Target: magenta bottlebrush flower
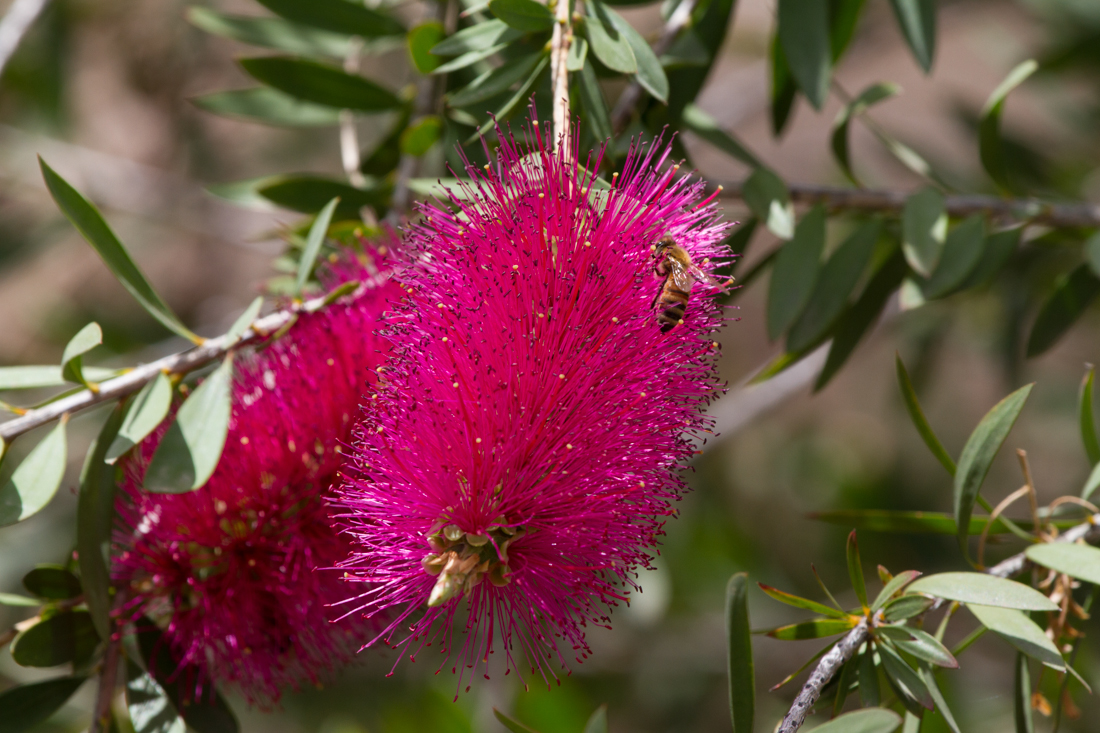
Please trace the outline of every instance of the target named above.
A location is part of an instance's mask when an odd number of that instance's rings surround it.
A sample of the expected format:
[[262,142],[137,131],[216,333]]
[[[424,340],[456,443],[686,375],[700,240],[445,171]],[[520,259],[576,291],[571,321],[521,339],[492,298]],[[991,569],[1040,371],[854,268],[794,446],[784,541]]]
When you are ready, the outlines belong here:
[[[355,474],[340,487],[341,520],[355,548],[343,567],[357,594],[346,602],[351,615],[389,610],[388,625],[376,639],[414,655],[433,644],[448,658],[457,650],[456,668],[488,667],[489,654],[502,653],[509,671],[526,657],[532,672],[554,675],[549,662],[587,656],[584,626],[609,624],[610,608],[627,599],[639,568],[649,568],[664,522],[682,491],[681,465],[694,451],[694,439],[708,424],[701,411],[717,392],[715,331],[723,320],[708,271],[722,254],[723,229],[701,183],[678,177],[665,149],[635,150],[607,190],[562,154],[548,151],[536,122],[527,137],[530,155],[504,134],[493,165],[466,170],[472,179],[446,206],[427,204],[404,240],[416,263],[399,276],[410,297],[392,333],[396,352],[367,408],[354,453]],[[687,307],[666,286],[691,292]],[[587,168],[599,170],[599,154]]]
[[394,283],[369,275],[378,263],[388,273],[383,250],[382,260],[350,254],[327,274],[328,285],[358,278],[371,285],[349,302],[339,302],[317,313],[303,314],[291,331],[250,356],[238,357],[232,414],[227,442],[216,471],[207,484],[195,492],[179,495],[152,494],[141,490],[141,478],[165,425],[130,463],[118,504],[122,527],[116,534],[115,580],[130,595],[123,612],[131,619],[146,614],[164,628],[164,638],[180,661],[198,668],[197,694],[211,681],[235,685],[251,702],[266,706],[277,701],[283,688],[318,682],[320,674],[348,658],[355,647],[351,635],[360,629],[331,625],[326,605],[343,597],[335,572],[314,572],[329,567],[347,554],[347,543],[332,527],[326,501],[367,386],[390,346],[376,334],[382,313],[400,292]]

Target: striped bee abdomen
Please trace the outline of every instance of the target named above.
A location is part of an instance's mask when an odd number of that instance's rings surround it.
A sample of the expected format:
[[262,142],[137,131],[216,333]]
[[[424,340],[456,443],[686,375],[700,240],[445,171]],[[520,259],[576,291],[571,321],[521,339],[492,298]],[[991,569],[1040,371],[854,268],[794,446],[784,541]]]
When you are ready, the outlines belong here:
[[658,311],[658,319],[662,333],[667,332],[677,325],[682,323],[688,301],[689,293],[673,285],[671,276],[665,282],[657,298]]

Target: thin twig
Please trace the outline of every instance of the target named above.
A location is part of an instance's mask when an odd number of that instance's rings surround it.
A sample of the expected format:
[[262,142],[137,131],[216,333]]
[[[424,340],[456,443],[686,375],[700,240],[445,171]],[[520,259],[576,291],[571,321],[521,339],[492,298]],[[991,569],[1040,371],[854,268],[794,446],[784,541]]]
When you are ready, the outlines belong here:
[[[348,108],[340,111],[340,139],[341,157],[346,176],[353,186],[360,187],[365,186],[366,180],[360,169],[361,160],[355,116],[354,112]],[[355,37],[351,42],[346,56],[344,60],[344,71],[350,74],[358,74],[363,43],[361,38]]]
[[[1024,221],[1062,228],[1087,228],[1100,226],[1100,205],[1088,203],[1051,203],[1036,199],[1004,198],[982,195],[949,195],[944,197],[946,212],[952,217],[962,217],[982,213],[1004,220]],[[792,202],[801,205],[823,204],[831,211],[854,211],[874,213],[901,213],[911,192],[896,190],[843,188],[808,184],[788,184]],[[743,200],[742,187],[744,182],[721,182],[720,197]],[[712,182],[711,190],[716,190],[718,182]]]
[[113,632],[111,638],[107,640],[107,646],[99,675],[98,684],[92,720],[88,733],[104,733],[110,729],[111,705],[116,687],[120,656],[121,636]]
[[[659,57],[665,53],[671,45],[678,33],[689,24],[697,0],[685,0],[678,5],[676,9],[668,19],[659,37],[652,47],[655,55]],[[612,130],[618,135],[628,124],[641,97],[642,89],[639,83],[635,77],[620,96],[611,114]]]
[[555,18],[551,41],[551,86],[553,97],[552,118],[554,138],[563,150],[570,151],[568,126],[569,122],[569,94],[567,60],[569,50],[573,40],[573,34],[569,9],[569,0],[552,0]]
[[[860,624],[856,627],[822,658],[792,704],[776,733],[795,733],[803,724],[807,715],[820,696],[822,689],[870,636],[867,620],[863,619]],[[1088,521],[1072,528],[1050,541],[1072,543],[1082,539],[1089,541],[1100,541],[1100,512],[1089,517]],[[1019,553],[986,570],[986,574],[1006,578],[1019,574],[1029,567],[1030,563],[1025,553]],[[929,610],[936,610],[938,603]]]
[[48,4],[49,0],[15,0],[0,23],[0,74],[19,46],[24,36],[34,22]]
[[261,340],[287,326],[301,313],[310,313],[324,308],[331,301],[331,293],[257,319],[236,341],[227,334],[209,339],[189,350],[167,356],[147,364],[136,367],[117,377],[100,383],[96,391],[85,389],[36,409],[28,410],[25,414],[0,424],[0,440],[8,443],[17,436],[69,414],[134,393],[161,373],[170,374],[185,374],[223,357],[229,350],[251,342]]

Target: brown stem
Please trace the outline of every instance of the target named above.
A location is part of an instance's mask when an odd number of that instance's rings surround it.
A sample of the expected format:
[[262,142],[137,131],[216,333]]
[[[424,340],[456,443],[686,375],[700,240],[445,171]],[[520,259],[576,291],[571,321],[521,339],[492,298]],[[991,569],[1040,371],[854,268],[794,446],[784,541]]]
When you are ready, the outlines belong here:
[[100,671],[92,721],[88,733],[104,733],[110,729],[111,705],[116,687],[120,658],[121,637],[116,633],[112,623],[112,636],[108,640],[104,658]]
[[555,22],[551,39],[551,84],[553,97],[552,118],[554,137],[561,149],[566,151],[570,150],[569,139],[569,87],[567,63],[568,53],[573,40],[573,35],[569,10],[570,0],[552,0],[554,4]]

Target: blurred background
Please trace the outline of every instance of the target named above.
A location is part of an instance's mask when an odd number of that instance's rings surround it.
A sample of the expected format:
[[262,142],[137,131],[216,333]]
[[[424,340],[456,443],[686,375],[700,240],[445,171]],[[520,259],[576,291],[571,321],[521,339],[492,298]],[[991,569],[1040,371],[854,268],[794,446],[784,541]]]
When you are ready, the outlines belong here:
[[[1045,256],[1015,260],[997,284],[903,313],[891,303],[883,323],[821,394],[800,386],[766,410],[739,388],[742,381],[781,350],[767,340],[763,310],[767,278],[754,281],[737,297],[737,320],[724,331],[722,371],[732,393],[713,407],[726,432],[709,443],[689,474],[693,489],[668,527],[657,569],[640,578],[645,593],[613,615],[614,631],[591,630],[594,655],[549,690],[536,684],[526,693],[509,676],[479,681],[452,704],[457,680],[428,663],[403,664],[387,678],[394,656],[372,650],[325,688],[288,695],[276,711],[264,713],[231,699],[246,731],[342,733],[425,731],[501,731],[491,707],[505,709],[543,733],[579,733],[596,705],[608,703],[612,732],[728,731],[723,610],[725,581],[736,570],[788,591],[820,599],[810,561],[843,602],[854,602],[843,563],[846,528],[812,520],[814,511],[869,508],[951,511],[951,480],[924,447],[904,412],[894,375],[895,351],[906,361],[931,422],[953,455],[989,407],[1023,382],[1038,384],[1006,447],[1027,449],[1042,501],[1079,490],[1090,469],[1076,428],[1076,394],[1087,363],[1097,359],[1100,319],[1086,315],[1056,347],[1037,359],[1023,360],[1024,313],[1043,295]],[[183,348],[138,307],[54,206],[38,174],[37,154],[97,203],[167,302],[201,335],[221,333],[255,296],[284,245],[278,234],[302,216],[274,208],[244,208],[204,191],[211,185],[286,171],[341,173],[337,128],[279,129],[212,116],[188,102],[196,95],[249,85],[234,59],[245,47],[205,34],[185,21],[186,4],[172,0],[53,0],[0,77],[0,365],[55,363],[71,334],[91,319],[103,326],[102,363],[143,361]],[[836,72],[837,83],[854,94],[875,81],[896,81],[904,93],[875,107],[870,115],[964,190],[983,190],[975,131],[983,101],[1015,65],[1028,57],[1045,61],[1044,70],[1013,95],[1002,123],[1013,159],[1035,190],[1100,203],[1100,4],[1092,0],[958,0],[940,3],[936,64],[928,77],[914,64],[886,0],[869,0],[852,46]],[[769,48],[775,10],[773,0],[738,0],[730,35],[698,103],[791,183],[841,184],[844,178],[827,150],[837,102],[818,113],[800,101],[783,136],[773,138],[769,114]],[[72,423],[73,461],[58,500],[39,516],[0,533],[0,591],[17,591],[20,577],[37,562],[62,562],[72,550],[76,475],[94,420],[84,415]],[[945,693],[964,731],[1010,730],[1013,651],[990,633],[960,659],[964,671],[943,674]],[[964,567],[952,537],[860,533],[865,568],[940,570]],[[824,645],[824,641],[780,642],[758,635],[755,647],[760,732],[780,718],[801,681],[767,692]],[[864,127],[855,127],[852,156],[866,185],[911,192],[921,185]],[[749,172],[688,134],[685,144],[701,174],[717,180],[740,180]],[[369,74],[400,90],[416,78],[403,45],[367,59]],[[1013,450],[1004,450],[985,485],[993,504],[1022,483]],[[750,606],[755,628],[769,628],[803,617],[754,590]],[[81,731],[93,694],[87,685],[43,731]],[[1100,703],[1074,683],[1070,687],[1081,713],[1062,730],[1095,731]],[[0,687],[51,675],[15,665],[6,650],[0,654]],[[661,27],[658,5],[620,9],[649,38]],[[383,114],[358,122],[364,147],[382,138],[391,121]],[[745,256],[748,267],[777,245],[761,226]],[[245,14],[265,13],[249,0],[224,0],[216,9]],[[426,13],[416,2],[402,2],[397,13],[411,21]],[[438,156],[426,160],[421,176],[447,175]],[[1097,658],[1081,656],[1084,677],[1097,681]],[[0,627],[22,619],[18,609],[0,607]],[[950,635],[960,639],[974,622],[962,613]],[[731,221],[747,216],[739,201],[723,203]],[[930,715],[922,730],[944,731]]]

